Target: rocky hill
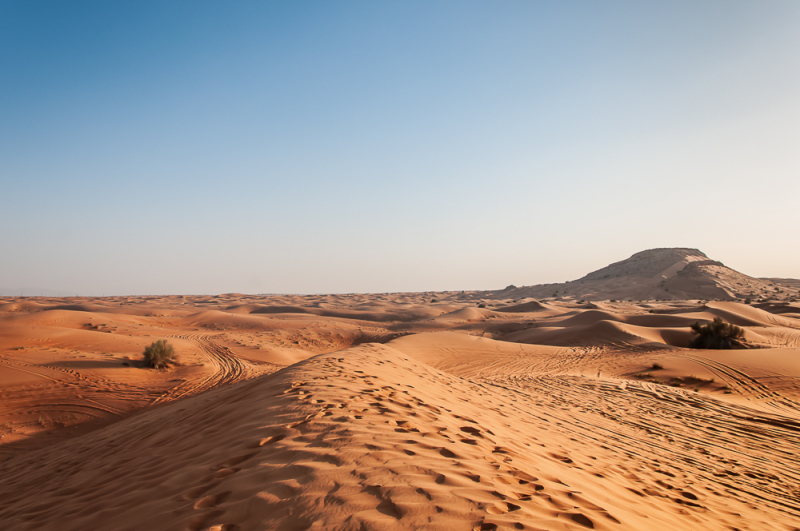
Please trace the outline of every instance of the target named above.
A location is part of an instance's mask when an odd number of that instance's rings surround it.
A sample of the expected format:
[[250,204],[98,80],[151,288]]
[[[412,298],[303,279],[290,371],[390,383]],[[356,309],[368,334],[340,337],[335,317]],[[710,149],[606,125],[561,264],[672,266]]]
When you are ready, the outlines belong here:
[[520,287],[510,286],[491,295],[495,298],[555,298],[595,300],[621,299],[625,300],[706,299],[768,299],[784,300],[800,297],[800,285],[797,281],[781,279],[759,279],[741,273],[711,259],[700,250],[688,248],[664,248],[642,251],[625,260],[614,263],[571,282]]

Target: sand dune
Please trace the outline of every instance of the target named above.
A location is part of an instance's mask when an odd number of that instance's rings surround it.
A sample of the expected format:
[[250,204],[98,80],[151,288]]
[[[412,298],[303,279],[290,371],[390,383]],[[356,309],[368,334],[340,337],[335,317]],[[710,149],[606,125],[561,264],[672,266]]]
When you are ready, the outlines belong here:
[[[581,303],[521,301],[468,302],[475,293],[443,293],[294,297],[225,296],[82,299],[0,299],[0,521],[5,529],[111,530],[394,529],[490,530],[797,529],[800,515],[800,324],[800,305],[786,302],[771,309],[732,302]],[[691,323],[718,316],[745,327],[747,341],[763,348],[734,351],[688,350]],[[143,346],[163,337],[175,345],[180,364],[162,372],[139,367]]]
[[502,290],[478,293],[480,297],[488,299],[553,298],[569,299],[574,301],[619,299],[628,300],[744,299],[777,300],[787,301],[800,297],[800,282],[790,279],[761,279],[748,276],[726,266],[720,262],[712,260],[699,250],[686,248],[667,248],[642,251],[625,260],[620,261],[590,273],[579,279],[569,282],[518,287],[510,286]]
[[472,321],[485,319],[494,313],[490,310],[482,309],[471,306],[448,312],[436,317],[435,320],[440,321]]
[[523,313],[528,312],[537,312],[549,310],[553,310],[549,306],[538,301],[530,301],[528,302],[505,307],[497,308],[496,311],[505,312],[519,312]]

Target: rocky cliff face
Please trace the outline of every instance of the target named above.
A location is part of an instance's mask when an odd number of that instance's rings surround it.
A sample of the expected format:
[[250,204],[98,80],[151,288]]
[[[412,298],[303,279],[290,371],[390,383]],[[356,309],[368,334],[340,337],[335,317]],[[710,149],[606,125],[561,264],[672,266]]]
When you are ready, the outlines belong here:
[[496,293],[497,298],[559,298],[593,300],[618,299],[622,300],[681,299],[722,299],[767,298],[788,299],[800,296],[800,286],[776,282],[772,279],[758,279],[740,273],[709,257],[697,249],[685,248],[663,248],[643,251],[635,254],[629,258],[592,272],[577,280],[563,283],[519,287],[510,287]]

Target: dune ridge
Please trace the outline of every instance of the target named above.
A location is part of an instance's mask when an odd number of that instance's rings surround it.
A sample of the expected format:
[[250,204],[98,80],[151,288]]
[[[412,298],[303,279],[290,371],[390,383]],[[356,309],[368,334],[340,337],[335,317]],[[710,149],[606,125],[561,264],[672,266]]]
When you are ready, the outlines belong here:
[[489,298],[561,298],[597,300],[619,299],[652,300],[720,299],[725,300],[752,298],[775,298],[786,300],[800,297],[800,283],[792,279],[761,279],[748,276],[711,259],[698,249],[682,248],[647,249],[626,259],[592,272],[579,279],[569,282],[518,287],[512,286],[493,292],[485,292],[483,296]]
[[[641,303],[472,299],[478,292],[333,296],[199,296],[93,299],[0,299],[0,498],[0,523],[8,529],[167,529],[198,531],[269,529],[526,529],[533,530],[628,529],[797,529],[800,513],[800,304],[787,302],[754,305],[720,301],[652,301]],[[690,324],[719,316],[741,325],[754,349],[720,352],[687,349]],[[139,367],[142,348],[157,338],[175,343],[180,363],[164,372]]]
[[[678,517],[702,526],[769,528],[782,520],[787,527],[800,516],[800,507],[788,491],[796,480],[797,456],[777,446],[766,457],[758,441],[769,435],[792,444],[800,443],[800,424],[784,417],[706,400],[699,402],[683,391],[655,391],[642,384],[556,377],[516,382],[493,378],[474,382],[436,370],[387,345],[372,344],[315,357],[270,376],[187,399],[113,425],[99,438],[67,441],[11,471],[3,464],[5,503],[0,518],[20,529],[82,529],[105,526],[112,512],[121,524],[114,529],[473,529],[665,529]],[[695,440],[682,421],[659,425],[652,420],[679,417],[703,426],[707,440]],[[66,525],[57,507],[70,498],[71,519]],[[732,445],[724,432],[733,430],[751,434]],[[653,408],[651,415],[625,415],[625,407]],[[86,475],[73,472],[90,455],[92,468]],[[46,480],[47,488],[36,498],[23,495]],[[749,444],[759,447],[760,458],[748,457]],[[52,480],[51,470],[73,470]]]

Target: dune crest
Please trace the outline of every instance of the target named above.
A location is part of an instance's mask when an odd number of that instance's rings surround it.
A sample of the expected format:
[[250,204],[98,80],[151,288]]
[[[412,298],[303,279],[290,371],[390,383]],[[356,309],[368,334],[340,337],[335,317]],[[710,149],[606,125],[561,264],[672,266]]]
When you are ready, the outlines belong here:
[[[800,517],[800,484],[796,476],[800,451],[800,304],[792,302],[749,304],[725,301],[578,302],[480,299],[478,291],[435,294],[171,297],[41,300],[0,299],[0,497],[0,520],[9,530],[168,529],[203,531],[266,529],[430,530],[555,529],[793,529]],[[750,350],[710,351],[688,349],[691,324],[720,316],[743,327]],[[174,343],[179,363],[162,372],[141,367],[141,350],[157,338]]]
[[[700,402],[680,391],[653,390],[642,384],[604,381],[582,382],[563,376],[514,383],[503,379],[466,380],[435,369],[388,346],[373,344],[315,357],[268,377],[190,398],[113,425],[99,437],[75,439],[50,448],[46,455],[20,457],[18,462],[2,465],[5,507],[0,512],[0,518],[17,529],[83,529],[108,526],[109,512],[97,509],[113,507],[115,529],[521,529],[619,529],[668,528],[675,518],[690,518],[698,528],[767,528],[782,520],[786,526],[800,517],[800,506],[785,496],[797,458],[778,448],[751,456],[746,451],[764,435],[798,443],[800,425],[790,419],[707,400]],[[689,419],[708,434],[705,440],[695,440],[685,422]],[[88,459],[89,471],[52,477],[52,470],[73,470]],[[625,407],[651,407],[649,415],[626,416]],[[69,524],[52,508],[60,504],[70,505]],[[733,443],[726,432],[738,429],[740,438]],[[735,412],[735,425],[718,417]],[[39,487],[36,498],[23,494]]]
[[561,283],[519,287],[511,286],[495,292],[486,292],[481,295],[487,298],[562,298],[594,300],[620,299],[625,300],[653,300],[720,299],[725,300],[751,298],[778,298],[784,300],[800,297],[800,284],[790,279],[759,279],[745,275],[709,258],[699,250],[686,248],[647,249],[626,259],[592,272],[577,280]]

